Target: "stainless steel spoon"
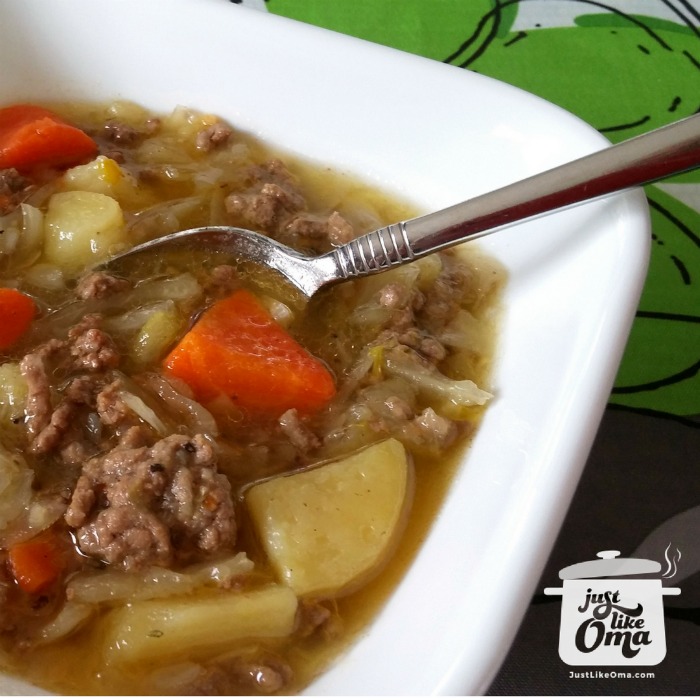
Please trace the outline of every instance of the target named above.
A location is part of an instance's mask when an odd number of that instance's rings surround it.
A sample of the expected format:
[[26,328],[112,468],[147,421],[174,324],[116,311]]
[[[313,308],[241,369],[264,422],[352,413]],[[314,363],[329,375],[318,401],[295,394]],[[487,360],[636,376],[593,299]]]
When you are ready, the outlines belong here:
[[515,223],[629,188],[639,186],[700,166],[700,113],[685,119],[480,196],[436,212],[383,227],[316,257],[305,256],[264,235],[236,227],[218,226],[195,228],[165,236],[137,246],[109,260],[102,268],[109,267],[147,251],[177,247],[214,251],[229,254],[240,261],[251,261],[277,270],[305,295],[310,297],[323,287],[354,278],[381,272],[445,248],[478,238]]

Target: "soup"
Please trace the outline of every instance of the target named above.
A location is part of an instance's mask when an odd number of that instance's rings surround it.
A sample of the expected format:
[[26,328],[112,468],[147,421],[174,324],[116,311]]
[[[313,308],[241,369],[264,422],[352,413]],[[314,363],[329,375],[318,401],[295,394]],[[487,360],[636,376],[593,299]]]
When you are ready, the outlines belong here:
[[446,251],[364,280],[343,283],[306,301],[273,273],[198,248],[142,257],[115,273],[95,269],[101,261],[144,241],[193,226],[230,224],[254,229],[304,252],[321,253],[385,224],[414,215],[410,207],[346,176],[274,151],[211,115],[183,108],[158,116],[128,102],[105,105],[14,106],[0,112],[0,307],[5,328],[0,333],[0,636],[3,668],[49,690],[69,694],[285,694],[300,690],[329,665],[379,609],[419,546],[491,395],[487,390],[503,275],[497,263],[475,252]]

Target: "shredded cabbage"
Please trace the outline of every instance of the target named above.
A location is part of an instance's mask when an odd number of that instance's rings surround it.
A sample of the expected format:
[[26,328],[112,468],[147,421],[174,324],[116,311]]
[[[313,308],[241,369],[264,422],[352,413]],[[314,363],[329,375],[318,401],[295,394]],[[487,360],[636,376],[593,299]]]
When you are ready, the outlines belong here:
[[440,342],[449,347],[464,350],[468,350],[480,354],[484,353],[488,342],[488,329],[485,324],[466,310],[460,309],[454,317],[437,337]]
[[0,217],[0,228],[3,232],[0,238],[0,255],[12,256],[12,262],[15,269],[25,267],[35,262],[41,252],[44,238],[44,215],[40,209],[23,202],[17,209],[3,217]]
[[72,601],[67,601],[55,618],[40,630],[36,643],[41,645],[45,644],[49,644],[66,637],[77,631],[96,611],[94,606],[89,605]]
[[22,414],[27,395],[28,390],[26,382],[21,373],[18,363],[9,362],[0,365],[0,421],[11,420]]
[[7,448],[13,447],[20,442],[24,434],[24,428],[23,421],[25,404],[28,390],[26,382],[21,373],[18,364],[13,362],[9,362],[0,365],[0,443]]
[[255,566],[245,553],[241,552],[227,558],[195,565],[179,572],[154,566],[137,573],[129,573],[118,571],[78,574],[68,582],[67,593],[71,600],[82,603],[101,603],[118,604],[126,601],[143,600],[186,595],[196,589],[204,586],[227,587],[237,577],[251,573]]
[[121,314],[110,317],[105,320],[103,326],[109,332],[115,334],[133,333],[141,329],[148,320],[155,314],[161,312],[169,313],[174,311],[176,307],[173,301],[168,300],[150,303],[131,309]]
[[259,299],[262,304],[278,324],[285,328],[289,328],[294,320],[294,313],[291,308],[282,302],[268,295],[261,295]]
[[163,300],[184,301],[195,299],[202,294],[202,289],[199,283],[193,275],[187,272],[171,277],[166,277],[153,280],[137,286],[137,295],[140,303]]
[[134,394],[127,391],[119,391],[119,398],[135,413],[143,420],[149,424],[162,436],[168,435],[168,430],[164,423],[160,420],[155,411],[148,406],[144,400]]
[[167,406],[171,410],[177,412],[192,432],[199,432],[216,437],[219,433],[219,429],[216,421],[212,414],[198,402],[178,391],[173,384],[160,375],[153,373],[147,373],[142,379],[144,386],[155,392]]
[[406,379],[423,395],[433,400],[442,402],[444,409],[484,405],[492,398],[492,394],[479,388],[474,382],[468,379],[462,380],[455,380],[448,378],[431,365],[428,366],[420,362],[415,353],[390,351],[384,352],[384,370],[387,375]]
[[25,274],[25,279],[30,285],[51,291],[58,291],[65,289],[65,281],[63,273],[60,267],[47,263],[37,263],[29,268]]
[[29,503],[32,493],[31,485],[33,480],[33,471],[29,468],[21,455],[12,453],[0,446],[0,529],[5,528],[9,523],[20,515]]

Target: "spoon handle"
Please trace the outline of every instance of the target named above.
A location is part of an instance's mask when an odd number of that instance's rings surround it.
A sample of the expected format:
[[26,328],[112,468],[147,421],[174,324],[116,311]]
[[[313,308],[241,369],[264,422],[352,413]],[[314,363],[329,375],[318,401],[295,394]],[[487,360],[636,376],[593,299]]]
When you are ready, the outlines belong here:
[[491,192],[427,215],[385,227],[361,237],[333,251],[339,275],[345,278],[370,274],[437,251],[441,249],[481,237],[509,225],[546,213],[626,189],[646,184],[700,166],[700,113],[692,116]]

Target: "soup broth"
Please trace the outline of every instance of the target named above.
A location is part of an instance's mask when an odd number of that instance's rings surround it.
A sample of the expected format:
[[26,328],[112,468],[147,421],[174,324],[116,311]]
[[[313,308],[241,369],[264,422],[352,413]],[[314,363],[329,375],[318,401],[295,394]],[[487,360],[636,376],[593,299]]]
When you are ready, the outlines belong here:
[[301,690],[330,664],[382,607],[426,535],[486,406],[503,273],[498,264],[474,250],[444,252],[364,280],[342,283],[306,301],[275,274],[202,249],[146,255],[113,272],[94,271],[98,264],[136,244],[190,227],[229,224],[259,231],[303,252],[320,253],[380,226],[416,215],[411,206],[347,176],[275,151],[214,116],[184,108],[158,116],[130,103],[52,105],[48,117],[85,135],[71,150],[66,134],[51,154],[14,164],[0,155],[0,292],[29,301],[30,319],[0,346],[0,637],[4,669],[43,688],[66,694],[287,694]]

